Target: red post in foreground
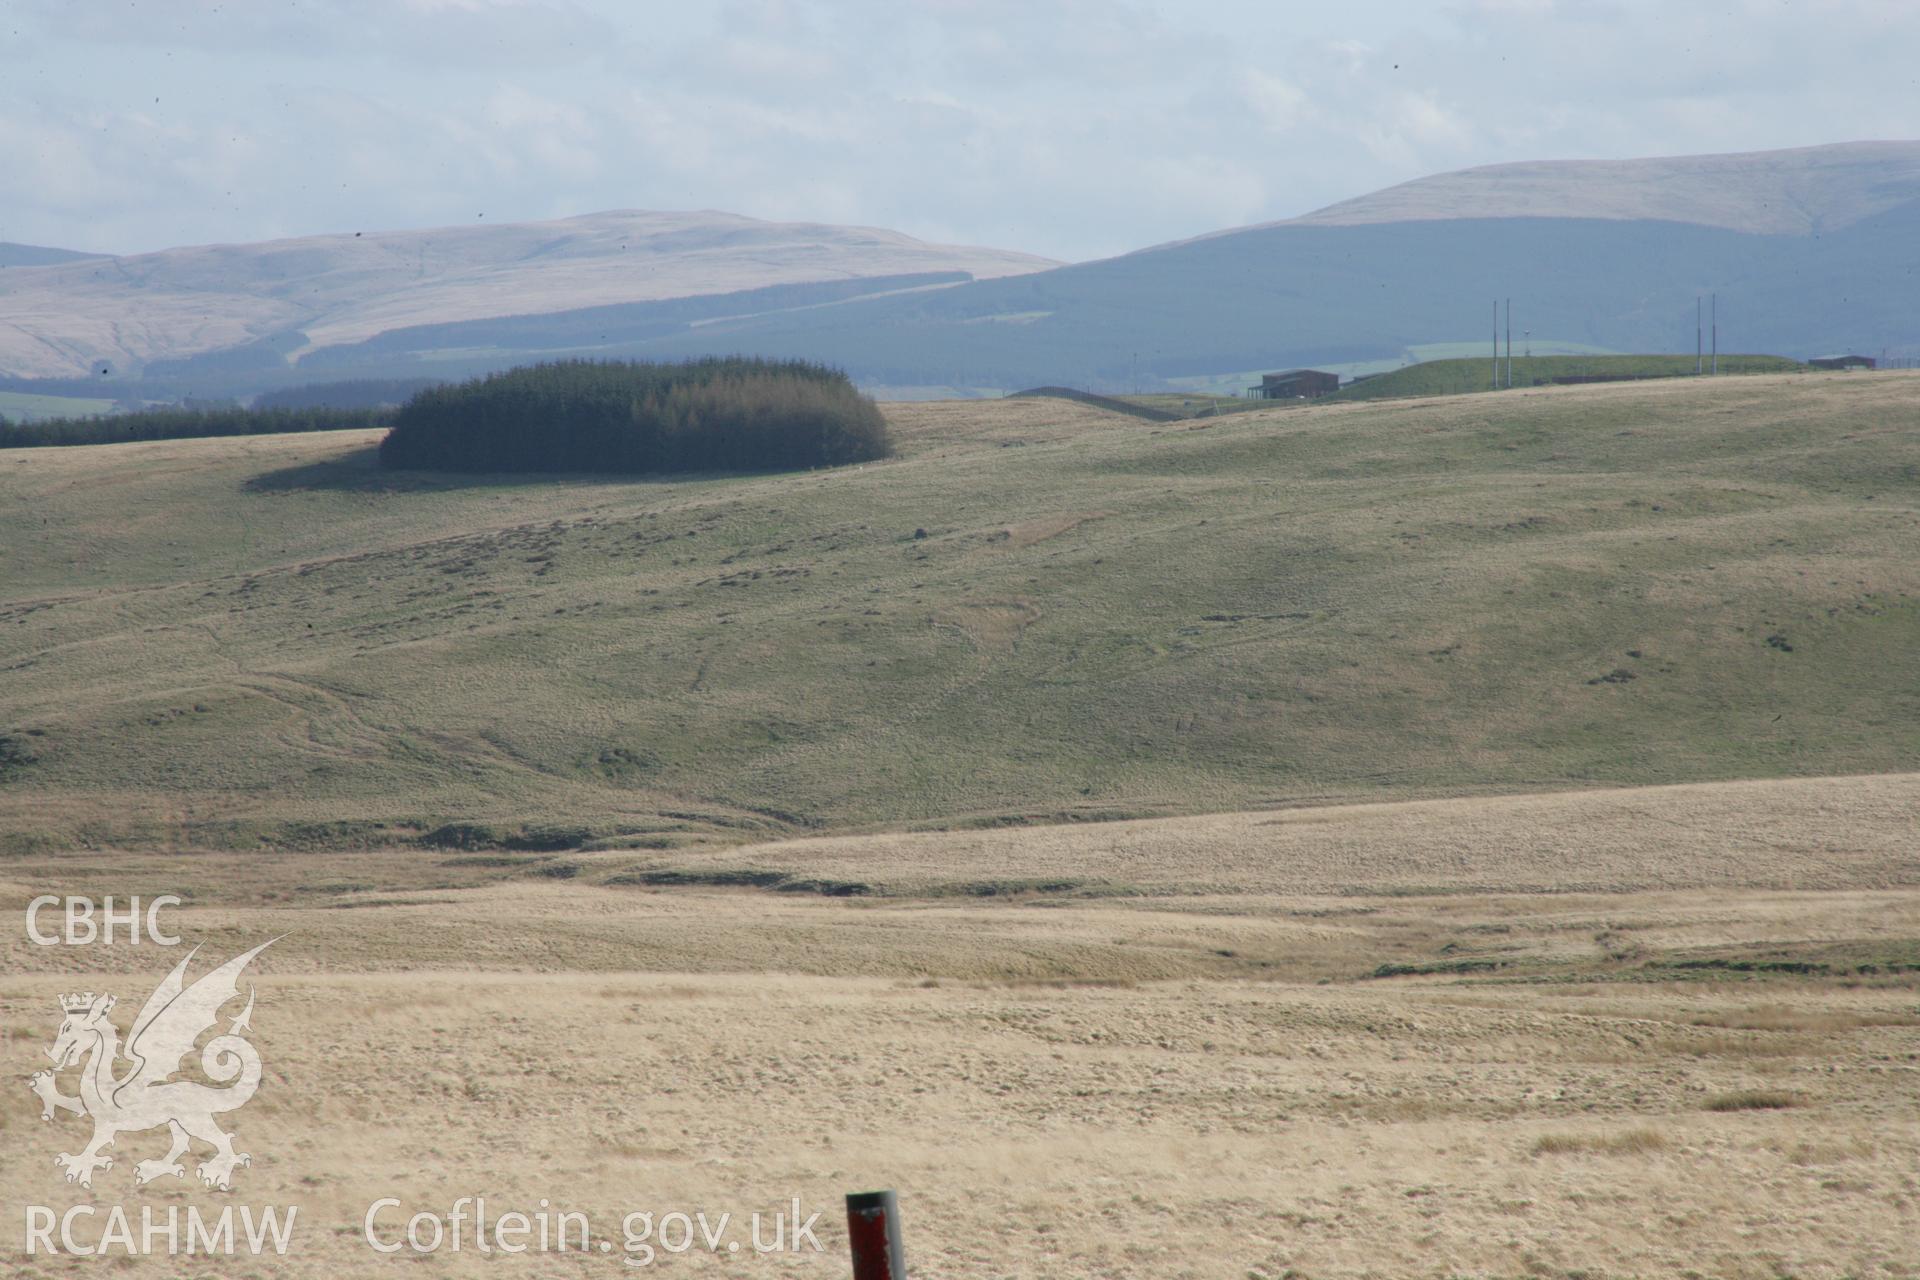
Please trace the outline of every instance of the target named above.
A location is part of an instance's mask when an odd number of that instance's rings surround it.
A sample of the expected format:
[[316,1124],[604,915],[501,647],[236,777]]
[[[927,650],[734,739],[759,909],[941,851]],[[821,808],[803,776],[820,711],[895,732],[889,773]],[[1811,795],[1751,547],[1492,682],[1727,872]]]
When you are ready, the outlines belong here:
[[846,1198],[854,1280],[906,1280],[899,1212],[896,1193],[890,1190],[847,1194]]

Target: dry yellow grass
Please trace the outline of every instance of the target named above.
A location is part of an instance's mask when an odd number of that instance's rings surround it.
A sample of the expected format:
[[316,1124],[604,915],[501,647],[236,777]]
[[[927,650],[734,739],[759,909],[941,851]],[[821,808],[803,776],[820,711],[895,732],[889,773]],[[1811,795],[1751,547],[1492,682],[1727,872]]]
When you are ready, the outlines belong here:
[[[865,897],[613,881],[688,863],[678,850],[483,856],[392,851],[302,856],[111,853],[9,861],[0,872],[0,913],[14,914],[33,892],[186,894],[172,924],[211,961],[271,935],[255,1018],[267,1084],[234,1125],[255,1159],[228,1197],[164,1183],[137,1193],[126,1170],[156,1139],[128,1138],[95,1203],[300,1205],[294,1252],[205,1273],[300,1277],[385,1274],[358,1232],[368,1204],[386,1195],[443,1215],[457,1197],[485,1193],[497,1212],[551,1204],[588,1214],[600,1239],[630,1210],[770,1213],[796,1196],[823,1215],[825,1254],[788,1263],[730,1255],[659,1260],[671,1274],[846,1275],[839,1195],[876,1184],[902,1191],[913,1274],[924,1277],[1522,1276],[1903,1276],[1919,1269],[1920,871],[1901,843],[1915,779],[1888,777],[1382,806],[1047,830],[803,841],[726,851],[726,860],[830,879],[858,864],[877,887]],[[23,1077],[52,1035],[61,990],[111,989],[133,1004],[175,956],[149,947],[39,948],[9,936],[0,988],[8,1059]],[[77,1121],[44,1128],[24,1086],[0,1092],[8,1203],[77,1203],[47,1162],[77,1140]],[[616,1264],[569,1255],[487,1260],[441,1253],[435,1275],[575,1276]],[[1084,881],[1134,886],[1124,894],[1026,887],[986,897],[952,888],[1043,877],[1070,864]],[[1825,970],[1688,968],[1689,961],[1816,957]],[[19,1275],[65,1275],[69,1265],[14,1253]],[[1774,1094],[1793,1098],[1790,1110],[1717,1109]],[[1416,976],[1375,979],[1388,961]]]
[[1483,800],[1416,801],[1049,827],[827,837],[714,850],[672,859],[675,866],[779,868],[909,890],[1078,880],[1094,891],[1203,892],[1213,888],[1288,893],[1519,891],[1638,891],[1672,887],[1833,888],[1907,884],[1916,872],[1913,818],[1920,809],[1920,773],[1559,793]]
[[1574,1153],[1595,1153],[1615,1155],[1633,1155],[1667,1151],[1672,1145],[1668,1136],[1662,1131],[1650,1128],[1636,1128],[1623,1131],[1594,1134],[1577,1133],[1556,1133],[1545,1135],[1535,1142],[1533,1150],[1536,1155],[1552,1155]]

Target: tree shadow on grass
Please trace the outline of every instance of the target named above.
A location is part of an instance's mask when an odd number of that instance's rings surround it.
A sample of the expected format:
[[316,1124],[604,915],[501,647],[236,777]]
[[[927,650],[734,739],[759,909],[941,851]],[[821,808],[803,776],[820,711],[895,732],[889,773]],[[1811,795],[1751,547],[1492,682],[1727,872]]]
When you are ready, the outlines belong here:
[[700,478],[683,474],[671,477],[570,473],[465,473],[384,469],[379,462],[377,446],[367,446],[322,461],[268,470],[248,479],[243,486],[247,492],[270,494],[319,491],[382,494],[517,488],[531,485],[562,486],[574,485],[651,484]]

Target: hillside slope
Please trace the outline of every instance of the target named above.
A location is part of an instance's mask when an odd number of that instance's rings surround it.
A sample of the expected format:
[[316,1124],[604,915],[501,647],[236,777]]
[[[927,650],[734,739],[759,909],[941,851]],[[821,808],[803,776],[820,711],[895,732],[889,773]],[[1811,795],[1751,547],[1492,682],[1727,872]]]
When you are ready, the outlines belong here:
[[1556,378],[1620,379],[1625,380],[1695,376],[1696,368],[1715,369],[1722,376],[1803,371],[1805,367],[1781,357],[1722,353],[1712,362],[1694,355],[1672,356],[1513,355],[1510,362],[1503,356],[1497,363],[1490,353],[1485,357],[1431,360],[1357,380],[1336,393],[1341,400],[1362,400],[1401,397],[1466,394],[1488,390],[1495,378],[1511,378],[1512,387],[1550,386]]
[[373,471],[370,437],[281,437],[19,452],[0,458],[0,828],[12,846],[86,839],[228,844],[383,840],[461,821],[493,829],[445,837],[468,843],[553,824],[591,833],[792,830],[1207,811],[1295,802],[1920,769],[1920,375],[1697,379],[1246,412],[1196,424],[1154,424],[1049,399],[892,407],[902,456],[854,470],[649,483],[447,478]]
[[1696,299],[1719,294],[1722,348],[1805,356],[1839,350],[1920,352],[1910,302],[1920,284],[1920,142],[1873,142],[1732,155],[1503,165],[1433,176],[1280,223],[1231,229],[1102,261],[1063,266],[1020,254],[933,246],[871,229],[759,223],[723,214],[610,214],[523,226],[335,236],[11,270],[0,275],[0,376],[109,372],[116,397],[240,394],[327,378],[458,377],[557,355],[670,358],[743,352],[837,363],[869,386],[1000,389],[1056,384],[1107,391],[1301,365],[1401,360],[1410,348],[1476,339],[1488,329],[1493,298],[1512,298],[1518,337],[1618,351],[1692,353]]
[[70,250],[0,241],[0,268],[37,267],[91,259],[101,256]]
[[1681,222],[1759,235],[1813,235],[1846,228],[1920,198],[1920,141],[1852,142],[1776,151],[1620,160],[1545,161],[1485,166],[1423,178],[1337,204],[1293,220],[1292,225],[1362,225],[1371,223],[1513,217],[1578,218]]
[[548,222],[329,235],[245,245],[206,246],[22,268],[0,276],[0,375],[62,378],[106,366],[118,373],[138,372],[150,364],[216,354],[212,368],[280,367],[306,353],[402,327],[802,285],[867,280],[882,288],[990,277],[1056,265],[1045,259],[1005,251],[933,245],[881,229],[761,221],[730,214],[620,211]]
[[[868,381],[1020,387],[1052,382],[1112,391],[1142,380],[1202,377],[1306,365],[1400,359],[1411,346],[1476,339],[1490,330],[1492,301],[1512,299],[1515,335],[1628,352],[1693,354],[1696,300],[1718,294],[1721,348],[1799,357],[1845,350],[1920,352],[1910,304],[1920,280],[1920,205],[1910,173],[1920,162],[1920,144],[1891,144],[1864,153],[1841,147],[1857,197],[1802,203],[1786,231],[1773,211],[1780,192],[1820,181],[1822,150],[1645,163],[1638,181],[1580,186],[1618,199],[1545,198],[1531,168],[1472,171],[1472,199],[1452,197],[1452,175],[1416,190],[1289,222],[1227,231],[1111,259],[933,293],[859,301],[806,317],[769,315],[638,340],[633,350],[672,355],[739,349],[841,361]],[[1795,180],[1727,186],[1718,210],[1657,198],[1664,176],[1686,170],[1680,191],[1705,192],[1733,161],[1763,173],[1769,161],[1796,174]]]

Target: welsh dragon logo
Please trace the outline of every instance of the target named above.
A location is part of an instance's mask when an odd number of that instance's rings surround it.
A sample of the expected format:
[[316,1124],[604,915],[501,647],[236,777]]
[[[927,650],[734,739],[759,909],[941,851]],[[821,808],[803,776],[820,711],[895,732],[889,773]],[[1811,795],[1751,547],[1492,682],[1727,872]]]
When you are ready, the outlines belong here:
[[[185,1177],[180,1160],[194,1139],[212,1146],[215,1154],[197,1167],[198,1178],[210,1187],[229,1190],[235,1167],[251,1163],[251,1156],[234,1151],[232,1135],[222,1130],[213,1117],[242,1108],[255,1094],[263,1072],[258,1052],[244,1037],[255,1002],[250,988],[245,1009],[203,1047],[198,1061],[203,1074],[221,1087],[176,1078],[202,1034],[216,1025],[221,1009],[238,995],[238,976],[272,941],[233,958],[188,986],[184,980],[193,952],[179,962],[146,1000],[122,1047],[118,1031],[108,1017],[116,1002],[112,995],[77,994],[61,997],[64,1019],[49,1055],[56,1068],[33,1074],[29,1086],[42,1102],[44,1122],[63,1109],[93,1119],[93,1138],[82,1153],[55,1156],[67,1182],[91,1188],[94,1172],[111,1168],[114,1160],[101,1154],[119,1135],[167,1126],[172,1146],[163,1158],[135,1163],[134,1182],[144,1184],[162,1176]],[[78,1096],[61,1094],[55,1074],[80,1064]],[[131,1065],[118,1070],[122,1057]]]

